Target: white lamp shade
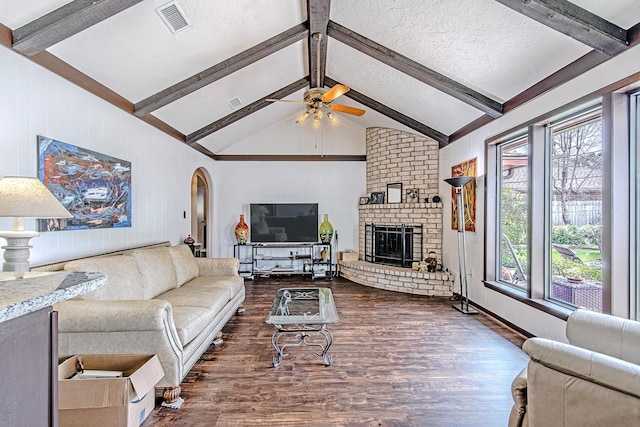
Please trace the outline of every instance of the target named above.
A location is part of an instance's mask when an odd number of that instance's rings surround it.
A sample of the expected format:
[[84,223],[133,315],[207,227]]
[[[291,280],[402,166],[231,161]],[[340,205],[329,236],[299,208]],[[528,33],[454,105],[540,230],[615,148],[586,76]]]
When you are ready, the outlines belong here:
[[46,219],[59,218],[73,218],[73,216],[55,197],[38,178],[25,177],[6,176],[0,180],[0,217],[14,217]]

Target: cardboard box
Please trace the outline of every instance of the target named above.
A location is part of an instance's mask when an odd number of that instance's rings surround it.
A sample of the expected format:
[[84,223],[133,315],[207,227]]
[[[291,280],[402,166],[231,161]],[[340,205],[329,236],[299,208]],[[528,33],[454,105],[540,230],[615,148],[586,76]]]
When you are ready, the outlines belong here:
[[[118,426],[139,427],[155,407],[155,386],[165,375],[157,355],[76,355],[67,359],[58,366],[58,410],[60,427],[71,426]],[[122,371],[122,377],[104,378],[70,378],[82,369],[91,370]]]
[[340,260],[343,261],[347,262],[352,261],[358,261],[359,257],[359,253],[354,251],[344,251],[340,252]]

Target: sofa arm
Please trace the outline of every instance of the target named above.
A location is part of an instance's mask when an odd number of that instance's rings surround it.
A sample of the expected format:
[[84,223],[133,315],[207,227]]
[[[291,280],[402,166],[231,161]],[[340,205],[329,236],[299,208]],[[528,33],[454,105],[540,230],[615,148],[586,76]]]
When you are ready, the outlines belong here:
[[58,341],[59,357],[65,357],[77,354],[157,354],[164,370],[164,376],[156,387],[178,387],[184,376],[184,352],[173,321],[173,311],[170,303],[162,300],[118,300],[114,301],[96,300],[69,300],[54,305],[54,309],[58,312]]
[[199,276],[238,276],[239,264],[238,258],[195,258],[199,268]]
[[640,366],[632,363],[571,345],[540,338],[531,338],[524,343],[523,349],[530,357],[534,361],[549,368],[599,385],[614,390],[640,398]]
[[151,300],[69,300],[55,305],[54,309],[58,312],[58,326],[60,332],[93,332],[156,331],[165,329],[168,319],[172,319],[172,305],[164,300]]
[[571,314],[567,320],[566,335],[569,342],[573,345],[634,363],[640,365],[640,322],[621,318],[615,316],[593,312],[588,310],[578,309]]

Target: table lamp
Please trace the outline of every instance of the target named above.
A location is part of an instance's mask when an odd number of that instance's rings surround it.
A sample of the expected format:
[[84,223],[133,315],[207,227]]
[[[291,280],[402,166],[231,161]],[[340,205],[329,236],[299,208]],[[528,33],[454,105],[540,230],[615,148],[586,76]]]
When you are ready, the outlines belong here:
[[24,218],[50,219],[57,218],[74,218],[38,178],[6,176],[0,180],[0,217],[13,217],[13,229],[9,231],[0,231],[0,237],[7,240],[7,246],[2,246],[4,253],[3,271],[24,272],[29,271],[30,239],[39,236],[38,232],[24,230]]
[[463,192],[464,186],[469,182],[475,178],[471,176],[460,176],[443,180],[454,187],[457,201],[457,223],[459,274],[460,276],[460,306],[454,305],[454,308],[465,314],[477,314],[477,311],[469,308],[468,291],[466,256],[465,222]]

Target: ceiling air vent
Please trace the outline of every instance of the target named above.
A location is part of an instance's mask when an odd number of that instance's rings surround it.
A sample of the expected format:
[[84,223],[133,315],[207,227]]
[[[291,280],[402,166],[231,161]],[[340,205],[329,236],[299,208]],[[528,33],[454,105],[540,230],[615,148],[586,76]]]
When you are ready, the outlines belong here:
[[241,100],[237,97],[231,98],[233,99],[228,100],[228,103],[233,110],[235,110],[239,108],[242,104]]
[[156,11],[164,22],[173,33],[176,33],[191,26],[191,24],[177,1],[172,1],[157,8]]

